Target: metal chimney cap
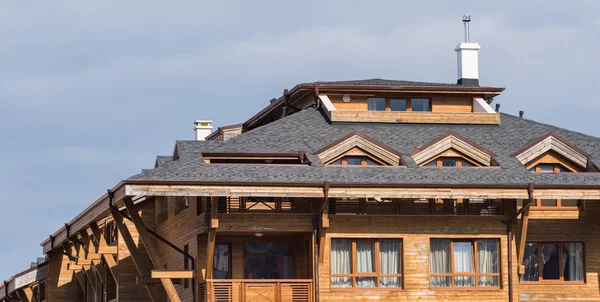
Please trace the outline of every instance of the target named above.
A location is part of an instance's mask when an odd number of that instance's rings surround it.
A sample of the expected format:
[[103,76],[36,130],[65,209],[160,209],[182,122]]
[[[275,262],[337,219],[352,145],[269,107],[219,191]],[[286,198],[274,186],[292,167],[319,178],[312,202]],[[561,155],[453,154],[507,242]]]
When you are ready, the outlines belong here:
[[462,17],[462,21],[465,22],[470,22],[471,20],[471,16],[469,15],[463,15]]

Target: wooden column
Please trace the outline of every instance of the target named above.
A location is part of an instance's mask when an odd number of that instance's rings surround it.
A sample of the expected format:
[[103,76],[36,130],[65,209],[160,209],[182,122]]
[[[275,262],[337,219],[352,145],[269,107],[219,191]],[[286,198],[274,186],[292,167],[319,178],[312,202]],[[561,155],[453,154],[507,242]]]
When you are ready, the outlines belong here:
[[519,230],[518,235],[519,237],[517,241],[518,245],[518,254],[517,252],[518,258],[518,272],[521,276],[524,272],[523,262],[526,243],[527,234],[529,217],[530,208],[529,206],[521,213],[521,218],[519,224]]
[[216,230],[219,226],[218,213],[218,197],[211,197],[211,211],[209,231],[207,244],[206,279],[212,279],[213,277],[214,253],[216,237]]
[[[131,198],[125,198],[124,201],[125,205],[136,228],[139,234],[140,241],[144,246],[155,268],[160,269],[163,265],[163,263],[158,252],[156,250],[151,239],[150,235],[147,230],[143,222],[141,217],[136,209],[134,204]],[[181,301],[178,294],[176,289],[171,279],[167,278],[160,279],[171,302],[179,302]]]
[[[140,276],[145,277],[149,277],[151,273],[151,269],[149,269],[144,260],[141,253],[138,249],[134,240],[129,230],[125,224],[121,213],[116,213],[116,211],[111,208],[111,212],[117,227],[121,236],[129,251],[131,259],[132,259]],[[151,285],[144,285],[151,299],[156,302],[159,301],[161,296],[159,290],[155,287]]]

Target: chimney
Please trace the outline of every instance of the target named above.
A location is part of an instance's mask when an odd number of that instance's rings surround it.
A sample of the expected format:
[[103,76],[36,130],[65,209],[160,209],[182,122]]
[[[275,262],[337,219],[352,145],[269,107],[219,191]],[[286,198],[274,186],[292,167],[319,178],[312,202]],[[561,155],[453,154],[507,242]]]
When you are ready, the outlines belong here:
[[199,141],[204,141],[207,136],[211,134],[213,128],[211,120],[197,120],[194,122],[195,126],[195,132],[196,140]]
[[478,52],[480,48],[479,43],[470,43],[470,31],[469,24],[471,20],[470,15],[464,15],[463,20],[465,36],[465,41],[459,44],[455,49],[457,53],[457,63],[458,79],[457,84],[465,86],[479,86],[478,59]]

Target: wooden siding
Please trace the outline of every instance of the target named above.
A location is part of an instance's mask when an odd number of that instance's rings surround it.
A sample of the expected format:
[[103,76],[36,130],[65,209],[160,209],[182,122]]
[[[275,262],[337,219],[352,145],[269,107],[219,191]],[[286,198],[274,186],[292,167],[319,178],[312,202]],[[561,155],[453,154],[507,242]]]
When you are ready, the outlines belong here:
[[329,112],[330,118],[333,122],[363,122],[386,123],[418,123],[441,124],[483,124],[496,125],[500,124],[500,115],[497,113],[481,113],[459,112],[450,113],[430,112],[402,112],[380,111],[341,111],[337,110]]
[[[393,96],[389,95],[376,96],[379,97],[384,97],[398,99],[425,98],[431,99],[432,112],[458,113],[463,112],[463,113],[467,112],[468,113],[473,111],[473,96],[468,95],[464,96],[459,95],[455,96],[451,95],[450,96],[430,95],[397,95]],[[368,96],[352,95],[352,100],[347,103],[342,100],[343,95],[328,95],[329,98],[338,111],[364,111],[368,110],[368,106],[367,102]]]
[[83,291],[73,271],[68,269],[69,259],[65,256],[61,254],[53,252],[47,254],[48,256],[48,277],[46,281],[46,302],[54,302],[83,301]]
[[[501,222],[502,216],[492,217],[460,217],[452,216],[443,218],[430,216],[419,217],[367,216],[360,215],[352,216],[340,216],[332,215],[330,219],[330,225],[326,238],[326,251],[324,260],[319,269],[320,300],[326,301],[355,301],[360,300],[397,301],[427,300],[436,301],[506,301],[508,297],[508,278],[506,226]],[[401,238],[403,243],[404,290],[384,290],[379,291],[364,289],[357,290],[347,289],[330,289],[330,250],[331,238]],[[453,289],[431,289],[429,282],[429,243],[431,238],[494,238],[500,240],[501,270],[501,289],[477,289],[473,290]],[[514,277],[514,284],[518,284],[516,265],[513,269]],[[518,288],[515,287],[514,297],[518,297]],[[516,261],[516,250],[513,246],[514,261]]]

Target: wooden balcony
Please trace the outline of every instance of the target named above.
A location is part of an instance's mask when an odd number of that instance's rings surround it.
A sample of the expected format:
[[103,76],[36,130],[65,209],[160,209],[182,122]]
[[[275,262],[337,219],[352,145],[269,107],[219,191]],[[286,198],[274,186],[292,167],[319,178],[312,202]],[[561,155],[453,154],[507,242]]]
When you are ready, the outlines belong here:
[[500,124],[500,117],[498,113],[472,113],[468,112],[464,113],[460,112],[453,113],[433,112],[404,112],[382,111],[335,111],[329,112],[330,118],[333,122],[362,122],[385,123],[430,123],[453,124],[489,124],[496,125]]
[[313,302],[313,291],[312,280],[308,279],[279,279],[273,280],[251,279],[211,279],[201,281],[199,285],[200,301],[217,302],[244,302],[248,301],[257,302]]

